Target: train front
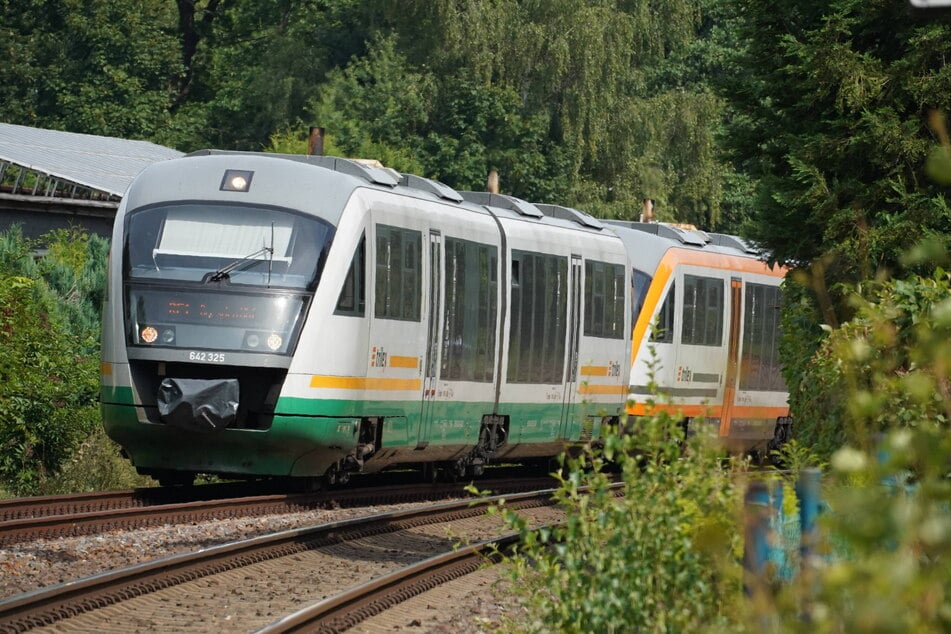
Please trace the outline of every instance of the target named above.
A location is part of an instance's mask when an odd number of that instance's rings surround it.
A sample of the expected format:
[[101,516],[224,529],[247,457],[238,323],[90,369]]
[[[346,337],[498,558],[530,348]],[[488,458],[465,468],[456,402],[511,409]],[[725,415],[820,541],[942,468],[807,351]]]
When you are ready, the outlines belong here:
[[107,434],[118,443],[140,472],[154,477],[164,484],[189,483],[199,472],[249,477],[288,474],[308,441],[294,425],[275,421],[275,410],[347,196],[331,178],[332,172],[308,164],[259,155],[232,154],[189,157],[157,164],[144,171],[131,186],[117,216],[110,257],[109,285],[103,313],[101,410]]

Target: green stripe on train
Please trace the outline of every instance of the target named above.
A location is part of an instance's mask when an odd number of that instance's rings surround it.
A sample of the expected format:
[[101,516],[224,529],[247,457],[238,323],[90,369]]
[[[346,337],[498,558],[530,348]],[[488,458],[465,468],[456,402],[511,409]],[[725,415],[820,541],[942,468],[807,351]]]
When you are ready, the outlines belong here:
[[[104,426],[109,436],[125,448],[136,466],[148,470],[175,469],[227,473],[286,475],[320,475],[332,464],[346,456],[356,445],[359,419],[368,416],[384,416],[382,448],[411,449],[423,444],[433,447],[471,447],[478,444],[482,413],[491,413],[491,403],[435,402],[425,424],[420,423],[422,404],[418,401],[394,401],[390,402],[351,400],[280,399],[270,428],[265,430],[227,429],[212,433],[198,433],[160,424],[143,423],[138,420],[138,409],[132,405],[132,389],[120,387],[102,389]],[[562,405],[547,404],[508,404],[499,410],[510,417],[509,444],[542,444],[580,439],[582,427],[581,411],[584,406],[577,406],[566,424],[562,424]],[[588,434],[598,435],[598,422],[589,420]],[[587,413],[600,419],[600,413],[593,411]]]

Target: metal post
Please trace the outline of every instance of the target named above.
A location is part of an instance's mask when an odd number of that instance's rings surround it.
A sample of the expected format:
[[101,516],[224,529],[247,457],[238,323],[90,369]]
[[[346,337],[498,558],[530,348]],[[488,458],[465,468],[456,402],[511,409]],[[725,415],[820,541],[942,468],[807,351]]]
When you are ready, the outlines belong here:
[[744,575],[744,593],[748,596],[752,596],[758,591],[766,587],[766,567],[768,555],[769,510],[770,506],[769,492],[765,484],[760,481],[753,481],[747,488],[744,504],[745,524],[745,540],[743,557]]
[[812,566],[812,559],[815,555],[815,551],[818,540],[816,526],[820,503],[820,470],[815,468],[803,469],[796,484],[796,493],[799,501],[800,513],[800,528],[801,532],[800,545],[800,567],[804,570]]

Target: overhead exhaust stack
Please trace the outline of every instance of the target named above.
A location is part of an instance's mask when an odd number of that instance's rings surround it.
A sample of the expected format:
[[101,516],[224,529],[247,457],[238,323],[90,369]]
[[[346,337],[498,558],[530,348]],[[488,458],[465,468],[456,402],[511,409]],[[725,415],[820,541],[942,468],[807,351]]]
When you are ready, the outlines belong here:
[[649,223],[654,222],[653,205],[653,200],[649,198],[645,198],[643,201],[643,207],[641,216],[640,221],[645,223]]
[[322,156],[324,153],[323,147],[324,135],[325,130],[321,127],[316,127],[312,126],[309,130],[308,149],[307,154],[310,155]]
[[497,194],[499,193],[499,176],[497,170],[493,169],[489,171],[487,179],[486,187],[486,191],[490,193]]

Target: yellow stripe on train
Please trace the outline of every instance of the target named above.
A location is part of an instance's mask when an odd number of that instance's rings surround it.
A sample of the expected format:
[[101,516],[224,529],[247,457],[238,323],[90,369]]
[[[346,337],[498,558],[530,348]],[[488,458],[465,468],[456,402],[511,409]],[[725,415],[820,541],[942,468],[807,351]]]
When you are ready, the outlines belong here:
[[376,390],[399,391],[419,391],[423,385],[421,379],[384,378],[328,376],[313,375],[310,382],[310,387],[315,388],[352,390]]

